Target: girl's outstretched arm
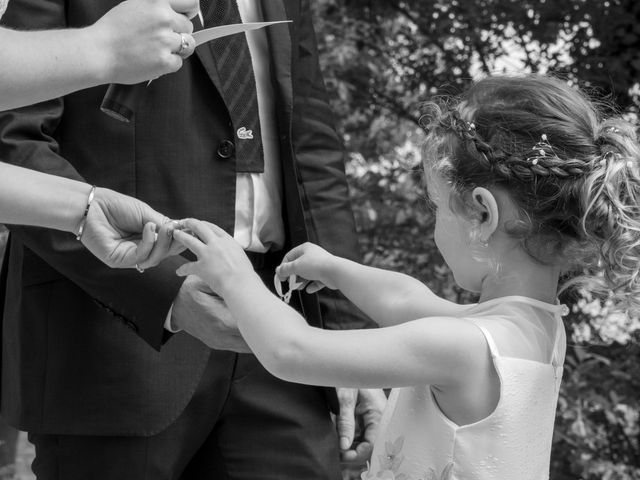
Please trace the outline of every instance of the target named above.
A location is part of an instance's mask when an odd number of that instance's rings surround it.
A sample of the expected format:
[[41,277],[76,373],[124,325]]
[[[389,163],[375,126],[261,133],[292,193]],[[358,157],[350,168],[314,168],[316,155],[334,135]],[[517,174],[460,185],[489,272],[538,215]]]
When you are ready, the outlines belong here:
[[284,280],[293,274],[305,279],[313,281],[307,289],[311,293],[322,286],[339,290],[351,301],[381,326],[395,325],[419,318],[435,316],[457,316],[465,307],[437,296],[425,285],[413,277],[400,273],[363,265],[350,260],[335,256],[318,246],[310,243],[306,243],[291,250],[285,257],[282,264],[277,270],[279,277]]
[[480,330],[469,321],[463,319],[439,317],[411,321],[399,326],[368,330],[328,331],[309,326],[301,316],[269,291],[255,272],[244,252],[231,236],[215,225],[189,220],[185,225],[199,237],[197,239],[182,231],[174,231],[174,237],[198,256],[198,261],[183,265],[178,271],[179,275],[197,274],[223,297],[234,317],[244,338],[263,365],[274,375],[289,381],[318,385],[374,388],[426,384],[451,387],[460,386],[487,378],[492,369],[486,343]]

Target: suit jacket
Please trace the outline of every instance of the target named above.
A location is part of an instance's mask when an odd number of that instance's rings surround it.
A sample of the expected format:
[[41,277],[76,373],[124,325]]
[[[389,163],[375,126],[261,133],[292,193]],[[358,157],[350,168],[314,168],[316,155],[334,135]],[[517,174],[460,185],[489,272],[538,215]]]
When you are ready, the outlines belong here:
[[[3,327],[2,374],[2,410],[9,423],[35,433],[110,435],[150,435],[162,430],[180,414],[195,391],[211,351],[197,340],[185,334],[176,334],[163,344],[163,322],[182,282],[174,272],[186,259],[175,256],[141,275],[137,271],[109,269],[93,257],[71,235],[46,229],[11,227]],[[176,73],[151,82],[132,124],[123,124],[106,116],[98,109],[107,87],[99,87],[0,115],[0,158],[11,163],[62,176],[84,180],[140,198],[172,218],[191,216],[211,221],[231,232],[234,226],[235,160],[217,153],[222,142],[235,139],[228,112],[215,86],[218,78],[210,49],[203,47]],[[356,259],[358,250],[344,172],[343,155],[320,75],[308,1],[263,0],[265,20],[292,19],[293,23],[268,28],[284,187],[284,210],[288,247],[311,239],[339,255]],[[2,22],[11,27],[33,29],[83,26],[94,22],[119,1],[115,0],[12,0]],[[322,298],[302,294],[303,312],[311,323],[342,328],[362,326],[364,321],[340,298],[327,292]]]

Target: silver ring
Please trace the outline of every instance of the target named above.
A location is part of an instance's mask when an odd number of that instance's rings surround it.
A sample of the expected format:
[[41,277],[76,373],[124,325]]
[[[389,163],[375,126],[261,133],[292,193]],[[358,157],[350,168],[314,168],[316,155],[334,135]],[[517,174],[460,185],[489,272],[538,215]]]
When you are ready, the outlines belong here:
[[180,32],[181,44],[179,49],[176,53],[180,55],[186,50],[189,48],[189,43],[188,39],[185,34],[181,33]]
[[144,273],[145,270],[142,268],[136,263],[135,265],[135,269],[140,273]]

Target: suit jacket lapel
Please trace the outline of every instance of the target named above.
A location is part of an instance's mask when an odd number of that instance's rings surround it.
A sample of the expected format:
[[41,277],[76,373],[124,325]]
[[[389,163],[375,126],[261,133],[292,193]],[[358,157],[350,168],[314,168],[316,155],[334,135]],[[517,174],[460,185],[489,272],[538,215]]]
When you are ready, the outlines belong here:
[[[284,113],[287,126],[291,124],[291,115],[293,102],[292,93],[292,31],[296,28],[293,23],[265,27],[269,45],[272,80],[283,102],[284,112],[278,107],[278,115]],[[296,21],[297,17],[284,0],[261,0],[264,21],[274,21],[287,19]]]

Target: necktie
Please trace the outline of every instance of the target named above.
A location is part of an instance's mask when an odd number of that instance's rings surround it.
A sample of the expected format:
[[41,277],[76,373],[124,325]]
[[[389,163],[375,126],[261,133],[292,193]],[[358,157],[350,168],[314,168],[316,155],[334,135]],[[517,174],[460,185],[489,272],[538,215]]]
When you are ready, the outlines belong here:
[[[260,173],[264,171],[264,164],[255,77],[245,33],[238,33],[211,41],[210,46],[221,82],[220,93],[229,112],[235,136],[236,168],[237,172]],[[238,23],[242,21],[235,0],[200,0],[206,27]]]

